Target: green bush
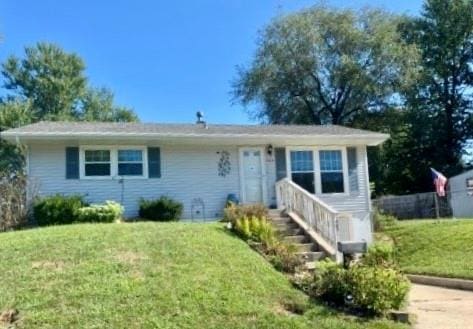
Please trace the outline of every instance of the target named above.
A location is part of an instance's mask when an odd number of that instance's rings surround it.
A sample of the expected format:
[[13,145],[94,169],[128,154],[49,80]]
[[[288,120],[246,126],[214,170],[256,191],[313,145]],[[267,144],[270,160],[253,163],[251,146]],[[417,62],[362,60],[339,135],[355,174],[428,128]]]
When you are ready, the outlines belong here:
[[37,200],[33,206],[33,211],[34,217],[38,225],[42,226],[47,225],[52,225],[69,224],[77,221],[79,209],[87,205],[83,197],[79,195],[67,196],[56,194],[56,195],[45,197]]
[[353,297],[353,307],[360,309],[369,314],[382,314],[391,309],[399,309],[404,303],[410,288],[410,282],[406,277],[394,268],[390,268],[374,266],[365,266],[355,265],[348,270],[347,278],[351,293]]
[[[303,289],[307,291],[313,296],[332,303],[336,305],[349,307],[368,314],[377,315],[382,314],[391,309],[399,309],[405,301],[409,290],[410,285],[408,279],[395,268],[383,266],[368,266],[364,264],[358,264],[346,269],[330,260],[325,260],[317,263],[312,281],[305,280]],[[350,305],[345,305],[345,300],[350,294],[352,297],[352,301]]]
[[242,239],[247,240],[251,239],[252,233],[250,227],[250,221],[247,216],[237,219],[233,227],[233,229]]
[[270,261],[277,270],[288,273],[295,273],[298,267],[300,267],[303,263],[302,259],[297,255],[297,248],[295,245],[287,243],[281,241],[277,241],[267,248],[266,252]]
[[270,246],[275,243],[276,239],[277,239],[275,230],[269,221],[264,217],[258,217],[254,216],[250,217],[244,216],[241,218],[236,220],[235,224],[233,228],[236,233],[245,240],[251,240],[256,242],[260,242],[266,246]]
[[162,196],[158,199],[150,200],[141,199],[139,207],[139,216],[144,219],[156,221],[172,221],[180,219],[183,211],[183,205],[179,202],[172,199],[166,196]]
[[394,249],[393,245],[387,242],[376,242],[369,246],[367,253],[364,254],[361,260],[362,265],[371,266],[391,267],[395,266]]
[[276,269],[290,273],[294,273],[297,267],[303,263],[296,253],[297,249],[294,245],[283,242],[278,236],[271,223],[264,217],[258,217],[254,216],[250,217],[244,216],[243,217],[236,219],[234,225],[232,226],[234,231],[243,239],[247,241],[259,243],[258,250],[264,254],[274,266]]
[[326,259],[317,263],[315,268],[313,282],[309,289],[310,294],[323,300],[339,305],[343,305],[345,298],[348,293],[347,272],[342,266],[331,260]]
[[106,201],[105,204],[94,204],[90,206],[80,208],[78,211],[78,222],[91,222],[108,223],[120,220],[122,217],[124,210],[123,206],[116,202],[112,201]]
[[224,214],[223,219],[224,222],[230,222],[233,224],[235,224],[237,220],[246,217],[250,218],[252,217],[263,218],[268,218],[268,211],[266,207],[262,204],[248,205],[237,205],[230,202],[224,210]]

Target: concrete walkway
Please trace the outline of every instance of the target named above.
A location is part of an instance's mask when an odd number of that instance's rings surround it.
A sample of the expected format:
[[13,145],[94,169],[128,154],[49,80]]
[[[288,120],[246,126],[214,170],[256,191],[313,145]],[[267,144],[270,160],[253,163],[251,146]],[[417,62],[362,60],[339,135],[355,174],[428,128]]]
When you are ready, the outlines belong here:
[[473,291],[454,290],[437,287],[413,284],[410,293],[408,311],[415,314],[417,318],[417,323],[413,328],[420,329],[473,329]]

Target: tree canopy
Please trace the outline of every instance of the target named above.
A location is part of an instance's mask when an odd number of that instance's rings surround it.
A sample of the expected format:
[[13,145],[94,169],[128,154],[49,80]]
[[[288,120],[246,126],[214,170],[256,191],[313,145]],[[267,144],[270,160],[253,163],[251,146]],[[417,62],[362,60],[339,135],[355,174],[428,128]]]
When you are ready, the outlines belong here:
[[87,82],[84,72],[85,66],[81,58],[74,54],[67,53],[57,46],[52,44],[38,43],[35,47],[25,47],[25,56],[22,60],[14,56],[9,57],[3,65],[4,88],[15,95],[31,102],[32,116],[44,119],[70,119],[74,117],[78,99],[83,96]]
[[[2,103],[7,104],[13,99],[17,102],[23,101],[28,103],[29,114],[32,122],[39,120],[77,120],[100,121],[137,121],[138,117],[131,109],[115,106],[112,92],[105,88],[96,88],[89,86],[85,74],[85,65],[82,59],[76,54],[66,52],[58,46],[50,43],[39,43],[34,46],[25,48],[25,55],[22,59],[11,55],[2,66],[2,73],[4,80],[3,86],[8,91],[8,97],[2,99]],[[0,122],[0,127],[6,124]]]
[[249,67],[239,67],[238,76],[234,83],[234,99],[245,105],[255,103],[259,105],[251,114],[259,119],[273,123],[344,124],[351,122],[354,116],[360,112],[371,110],[380,110],[398,102],[398,91],[412,83],[415,76],[417,49],[402,40],[397,28],[401,18],[380,10],[368,9],[358,12],[348,9],[340,10],[318,5],[309,9],[293,14],[277,18],[264,29],[260,35],[255,58]]
[[276,18],[260,34],[256,53],[249,67],[239,67],[233,90],[235,100],[245,105],[258,104],[249,113],[263,122],[274,123],[318,124],[333,123],[386,132],[392,136],[381,148],[369,150],[370,164],[370,176],[375,181],[375,192],[400,194],[433,190],[429,167],[434,167],[449,176],[457,174],[468,167],[468,143],[473,137],[473,0],[426,0],[419,16],[397,16],[381,10],[368,9],[358,12],[351,10],[330,8],[318,5],[307,10]]
[[[43,120],[92,121],[138,121],[138,117],[132,109],[115,105],[113,93],[108,88],[96,88],[89,85],[85,73],[85,65],[82,59],[76,54],[66,52],[58,46],[50,43],[39,43],[34,46],[25,48],[24,57],[10,56],[2,65],[3,86],[7,95],[0,99],[0,131]],[[17,170],[23,167],[22,149],[0,140],[0,169]]]

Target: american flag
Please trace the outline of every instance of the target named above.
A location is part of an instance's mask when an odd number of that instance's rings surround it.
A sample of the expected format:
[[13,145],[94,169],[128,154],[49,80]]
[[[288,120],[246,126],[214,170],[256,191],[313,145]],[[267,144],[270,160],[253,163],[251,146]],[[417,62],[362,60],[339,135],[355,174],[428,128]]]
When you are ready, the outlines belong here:
[[447,179],[444,175],[432,168],[430,168],[434,185],[438,196],[443,197],[446,195],[445,187],[447,183]]

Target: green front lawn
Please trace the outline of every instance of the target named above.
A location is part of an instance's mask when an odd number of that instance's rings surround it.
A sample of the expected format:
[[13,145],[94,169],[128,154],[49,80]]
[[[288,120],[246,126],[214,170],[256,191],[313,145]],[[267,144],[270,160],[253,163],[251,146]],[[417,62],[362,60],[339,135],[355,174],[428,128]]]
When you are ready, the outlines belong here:
[[409,273],[416,274],[424,274],[451,277],[473,279],[473,220],[428,220],[402,221],[385,231],[395,242],[397,256],[402,269]]
[[[406,328],[388,321],[365,321],[333,313],[324,307],[310,303],[305,295],[292,287],[284,275],[276,271],[261,257],[243,242],[225,231],[220,224],[136,223],[132,224],[88,224],[53,227],[0,234],[0,247],[2,258],[0,264],[0,311],[15,308],[20,311],[20,319],[14,324],[19,328],[257,328],[384,328]],[[302,309],[307,309],[303,315],[297,314]]]

